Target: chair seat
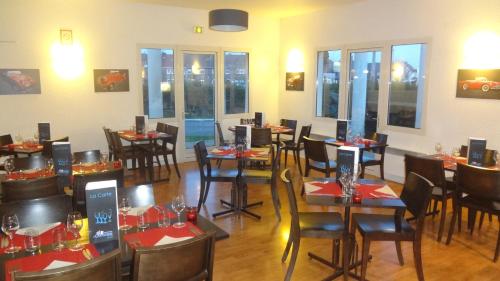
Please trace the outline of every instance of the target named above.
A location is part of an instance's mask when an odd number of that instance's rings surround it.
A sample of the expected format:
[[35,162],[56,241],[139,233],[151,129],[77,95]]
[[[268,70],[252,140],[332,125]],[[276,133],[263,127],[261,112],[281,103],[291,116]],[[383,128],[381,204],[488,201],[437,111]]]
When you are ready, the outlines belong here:
[[246,169],[242,171],[242,177],[247,178],[258,178],[269,179],[269,181],[272,177],[272,171],[270,170],[266,170],[250,169]]
[[[212,168],[211,171],[211,175],[209,175],[213,178],[236,178],[238,175],[238,170],[236,169],[216,169]],[[205,172],[206,174],[206,171]]]
[[381,161],[381,154],[371,152],[367,151],[366,151],[364,152],[363,153],[362,161],[363,163],[376,162]]
[[402,238],[405,240],[413,240],[413,236],[415,231],[411,225],[404,219],[402,219],[401,224],[401,231],[396,233],[395,219],[394,215],[365,214],[356,213],[352,215],[353,223],[356,224],[358,229],[363,236],[367,235],[373,238],[377,239],[377,234],[381,234],[381,240],[386,240],[386,239],[391,241],[395,239]]
[[310,237],[330,237],[333,235],[342,235],[344,228],[344,223],[341,214],[336,212],[299,212],[299,223],[301,231],[301,236]]
[[[434,197],[441,197],[443,196],[443,192],[441,187],[439,187],[435,186],[434,188],[433,186],[432,195]],[[453,192],[453,190],[449,190],[447,187],[447,192],[446,197],[448,198],[452,196]]]
[[489,200],[483,200],[485,201],[475,198],[471,198],[471,196],[464,196],[461,200],[463,205],[479,208],[481,208],[485,210],[493,210],[495,213],[500,215],[500,202],[497,202]]
[[[326,166],[325,162],[322,162],[310,161],[310,166],[315,168],[322,169],[324,170]],[[337,165],[335,160],[329,160],[330,169],[335,169]]]

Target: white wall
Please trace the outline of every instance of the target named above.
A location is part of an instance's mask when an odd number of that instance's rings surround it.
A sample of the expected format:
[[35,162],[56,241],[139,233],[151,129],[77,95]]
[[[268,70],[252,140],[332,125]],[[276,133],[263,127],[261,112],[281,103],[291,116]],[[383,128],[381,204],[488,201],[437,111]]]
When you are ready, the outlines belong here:
[[[457,70],[463,66],[464,59],[463,48],[465,41],[475,32],[489,30],[500,33],[500,0],[478,0],[474,1],[460,0],[408,0],[404,1],[392,0],[366,0],[355,4],[342,6],[306,15],[283,19],[281,23],[280,72],[280,117],[299,119],[302,124],[313,123],[313,133],[335,135],[335,120],[324,121],[314,118],[316,58],[316,52],[319,48],[362,44],[372,42],[427,38],[431,40],[426,109],[427,113],[422,122],[426,128],[425,134],[419,135],[388,131],[390,146],[421,152],[433,152],[435,142],[441,142],[448,152],[454,147],[466,143],[467,136],[482,136],[488,138],[488,147],[500,150],[500,100],[459,99],[455,97]],[[305,92],[286,92],[284,88],[284,76],[288,52],[295,47],[304,52]],[[403,164],[402,157],[389,155],[386,161],[386,173],[389,178],[400,179],[403,174]],[[500,61],[495,61],[496,68],[500,68]]]
[[[102,126],[108,126],[114,129],[128,128],[132,125],[135,115],[142,114],[142,91],[139,81],[138,44],[210,47],[225,47],[250,50],[250,87],[251,111],[264,111],[269,121],[277,120],[279,49],[279,20],[250,15],[249,31],[237,33],[212,32],[208,28],[208,11],[135,3],[131,1],[103,0],[5,0],[0,2],[0,68],[40,68],[42,95],[0,96],[0,134],[21,134],[25,137],[32,137],[38,121],[51,121],[52,137],[69,135],[74,151],[106,147]],[[82,76],[72,81],[63,80],[53,72],[50,50],[53,44],[59,40],[59,31],[62,27],[72,29],[75,41],[79,41],[84,51],[85,70]],[[94,68],[129,68],[130,80],[130,93],[93,93],[93,72]],[[192,33],[195,25],[205,26],[203,35]],[[2,41],[15,41],[8,44]]]

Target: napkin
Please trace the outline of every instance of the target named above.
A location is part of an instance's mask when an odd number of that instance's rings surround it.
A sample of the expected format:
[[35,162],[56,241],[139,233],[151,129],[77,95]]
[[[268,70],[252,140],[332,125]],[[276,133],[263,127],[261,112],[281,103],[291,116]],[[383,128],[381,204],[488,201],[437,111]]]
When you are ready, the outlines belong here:
[[38,232],[39,234],[40,235],[51,229],[56,227],[60,225],[61,223],[59,222],[55,222],[57,223],[46,224],[38,226],[30,227],[23,228],[16,231],[16,234],[19,235],[26,235],[27,231],[30,230],[34,230]]
[[174,243],[179,242],[193,238],[194,237],[178,237],[178,238],[165,235],[164,237],[160,239],[156,244],[155,242],[155,246],[166,245],[166,244],[170,244]]
[[380,193],[382,193],[395,198],[399,197],[394,192],[388,185],[387,185],[382,186],[384,187],[374,190]]
[[305,192],[307,193],[311,193],[319,190],[323,188],[318,186],[317,186],[310,183],[306,183],[304,184],[305,186]]
[[74,262],[70,262],[57,260],[53,260],[48,266],[44,268],[44,270],[55,269],[72,265],[77,264]]

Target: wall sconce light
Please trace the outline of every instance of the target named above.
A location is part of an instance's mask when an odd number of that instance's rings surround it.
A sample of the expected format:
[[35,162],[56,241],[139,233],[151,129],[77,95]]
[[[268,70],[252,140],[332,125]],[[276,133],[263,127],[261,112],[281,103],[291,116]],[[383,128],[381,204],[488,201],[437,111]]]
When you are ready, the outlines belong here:
[[464,58],[462,66],[463,68],[476,69],[489,69],[500,68],[500,34],[493,31],[482,31],[474,34],[470,37],[467,40],[464,44]]
[[288,53],[286,71],[289,72],[303,72],[304,70],[304,59],[303,54],[299,49],[295,48]]
[[201,26],[194,26],[194,33],[199,34],[203,33],[203,27]]
[[72,30],[66,29],[60,29],[60,38],[59,42],[53,44],[51,51],[54,71],[63,79],[71,80],[77,78],[83,73],[84,69],[84,61],[83,50],[79,43],[73,40]]

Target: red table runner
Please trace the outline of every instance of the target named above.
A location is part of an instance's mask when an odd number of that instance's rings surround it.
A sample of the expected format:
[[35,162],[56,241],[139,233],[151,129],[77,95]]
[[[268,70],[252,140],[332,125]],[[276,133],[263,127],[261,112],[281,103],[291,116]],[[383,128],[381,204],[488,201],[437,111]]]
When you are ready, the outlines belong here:
[[18,171],[12,172],[6,176],[7,181],[8,180],[15,180],[30,179],[34,179],[53,176],[55,175],[53,171],[50,171],[46,169],[39,169],[41,170],[26,171],[22,171],[24,172]]
[[204,233],[196,226],[190,222],[185,222],[185,226],[181,228],[177,228],[172,226],[160,228],[156,228],[148,229],[142,232],[131,233],[124,236],[124,238],[127,243],[131,248],[140,247],[151,247],[153,246],[166,236],[173,238],[182,238],[186,237],[193,238]]
[[[65,225],[61,223],[61,224],[50,229],[40,234],[40,242],[42,246],[47,245],[54,243],[53,234],[54,230],[59,229],[66,229]],[[13,238],[13,242],[15,246],[21,247],[22,251],[24,249],[24,245],[25,235],[15,234],[14,234]],[[74,240],[75,238],[72,233],[67,231],[66,241],[67,240]],[[3,254],[7,248],[0,248],[0,254]]]
[[[216,155],[225,156],[236,155],[237,153],[236,148],[228,147],[220,147],[211,151],[212,154]],[[252,157],[267,156],[268,152],[259,151],[255,151],[251,149],[249,151],[248,149],[243,152],[243,157]]]
[[[145,211],[146,213],[146,223],[150,224],[159,222],[158,221],[158,209],[157,211],[154,207],[150,207]],[[137,226],[138,222],[138,216],[129,214],[127,214],[126,221],[127,225],[133,226]],[[165,211],[166,211],[169,218],[173,219],[177,218],[177,215],[169,210],[167,210],[163,207],[159,207],[161,208]],[[119,224],[121,227],[124,223],[123,220],[123,216],[121,213],[119,216]]]
[[[61,261],[77,263],[88,261],[83,254],[82,251],[72,251],[68,249],[64,249],[60,251],[53,251],[37,255],[25,257],[9,260],[5,263],[5,281],[11,281],[11,272],[15,270],[19,271],[28,272],[35,272],[44,270],[51,263],[56,260]],[[94,257],[98,257],[100,254],[92,244],[88,244],[84,247],[91,252]]]
[[[356,184],[356,191],[360,193],[362,198],[375,199],[381,198],[384,199],[391,199],[398,198],[390,188],[384,184]],[[306,188],[306,193],[310,195],[320,195],[333,196],[337,197],[342,196],[342,191],[341,187],[338,183],[334,182],[305,182]]]

